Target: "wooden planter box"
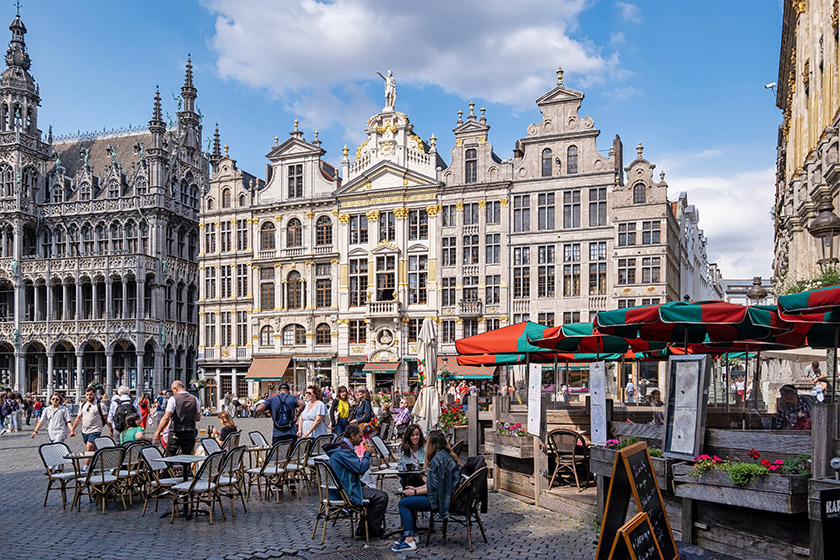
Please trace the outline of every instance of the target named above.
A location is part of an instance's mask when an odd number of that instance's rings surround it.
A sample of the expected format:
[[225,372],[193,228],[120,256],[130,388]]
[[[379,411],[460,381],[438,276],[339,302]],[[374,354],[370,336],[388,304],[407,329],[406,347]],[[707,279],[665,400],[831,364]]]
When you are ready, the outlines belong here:
[[[612,476],[613,468],[617,452],[615,450],[594,446],[590,448],[590,469],[593,474],[608,477]],[[663,458],[651,457],[652,464],[660,490],[671,492],[672,488],[673,474],[672,467],[676,462],[676,460]]]
[[808,500],[808,475],[803,474],[797,475],[771,474],[765,475],[742,486],[737,486],[733,484],[727,471],[719,470],[708,470],[697,480],[688,475],[692,465],[685,463],[680,463],[673,466],[675,494],[679,497],[774,512],[791,514],[807,512]]
[[499,434],[495,429],[487,429],[485,432],[485,452],[522,459],[533,459],[534,455],[533,446],[533,436],[523,436],[525,437],[503,435]]

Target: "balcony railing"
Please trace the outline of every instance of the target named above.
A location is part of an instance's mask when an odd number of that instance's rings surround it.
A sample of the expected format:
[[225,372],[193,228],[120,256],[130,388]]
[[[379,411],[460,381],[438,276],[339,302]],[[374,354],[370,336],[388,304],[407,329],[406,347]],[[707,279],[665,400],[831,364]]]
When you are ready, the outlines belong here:
[[215,348],[206,348],[204,353],[205,357],[205,359],[213,359],[215,356]]
[[368,316],[396,316],[399,312],[399,302],[395,301],[389,301],[385,302],[368,302]]
[[289,257],[291,257],[300,256],[304,254],[304,250],[301,246],[297,248],[288,248],[284,250],[284,256]]
[[513,313],[530,313],[530,300],[513,300]]
[[314,254],[319,255],[329,254],[333,252],[334,252],[333,246],[331,245],[326,245],[322,246],[316,246],[314,249]]
[[479,276],[479,265],[464,265],[462,269],[463,271],[463,276]]
[[483,305],[481,301],[460,301],[459,304],[459,314],[462,316],[478,316],[482,315]]
[[607,310],[607,296],[589,296],[589,309],[593,311],[598,311]]
[[237,347],[236,357],[239,358],[246,358],[247,356],[247,348],[243,347]]
[[267,259],[274,258],[276,254],[276,250],[260,250],[258,253],[258,258],[261,259]]

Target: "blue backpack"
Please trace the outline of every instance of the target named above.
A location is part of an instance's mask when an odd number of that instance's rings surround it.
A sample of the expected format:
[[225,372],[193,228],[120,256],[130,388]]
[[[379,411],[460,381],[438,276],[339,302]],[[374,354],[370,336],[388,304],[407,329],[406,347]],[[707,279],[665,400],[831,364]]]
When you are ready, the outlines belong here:
[[273,418],[274,427],[281,432],[289,429],[294,425],[295,419],[294,410],[289,406],[288,401],[291,395],[287,394],[277,395],[280,403],[275,416]]

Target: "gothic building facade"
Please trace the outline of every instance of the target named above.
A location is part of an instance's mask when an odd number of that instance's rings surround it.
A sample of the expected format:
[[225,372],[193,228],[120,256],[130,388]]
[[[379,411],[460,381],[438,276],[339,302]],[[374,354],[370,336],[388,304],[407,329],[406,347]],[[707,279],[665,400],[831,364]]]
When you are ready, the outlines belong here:
[[202,126],[196,109],[192,67],[188,60],[176,125],[170,126],[163,120],[160,96],[156,91],[149,128],[54,140],[51,131],[45,140],[38,127],[39,89],[32,77],[24,37],[27,30],[18,15],[10,26],[12,36],[0,82],[0,297],[0,382],[23,392],[46,393],[58,390],[80,397],[86,385],[100,382],[107,391],[123,383],[138,391],[157,391],[174,379],[187,380],[194,376],[197,341],[198,255],[198,204],[210,173],[207,159],[201,150]]

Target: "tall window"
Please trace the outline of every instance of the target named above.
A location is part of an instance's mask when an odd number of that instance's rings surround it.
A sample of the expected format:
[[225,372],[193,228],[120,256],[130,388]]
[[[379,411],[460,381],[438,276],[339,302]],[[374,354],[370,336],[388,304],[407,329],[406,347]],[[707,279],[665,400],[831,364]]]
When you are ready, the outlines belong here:
[[447,267],[456,266],[457,262],[456,255],[456,239],[454,236],[442,237],[442,266]]
[[567,172],[570,174],[574,174],[578,173],[578,148],[575,146],[570,146],[567,151]]
[[321,345],[326,345],[330,344],[331,340],[331,329],[328,323],[320,323],[316,328],[316,344]]
[[500,223],[501,207],[500,201],[487,201],[486,204],[486,215],[485,220],[487,224],[493,224]]
[[496,264],[500,263],[500,233],[485,234],[486,248],[486,264]]
[[654,298],[642,298],[641,301],[641,305],[657,305],[660,303],[660,299],[661,298],[658,297]]
[[120,194],[120,184],[115,180],[113,180],[108,183],[107,190],[109,198],[118,198]]
[[542,245],[537,247],[538,257],[538,297],[555,297],[555,245]]
[[222,208],[229,208],[231,205],[231,193],[230,189],[224,189],[222,193]]
[[229,298],[233,296],[232,289],[232,270],[230,266],[225,265],[221,265],[220,270],[220,298]]
[[[111,246],[113,252],[120,253],[123,251],[123,231],[121,225],[118,223],[113,223],[110,228]],[[64,254],[64,241],[63,228],[56,228],[55,236],[56,254],[60,256]]]
[[216,290],[216,269],[212,267],[205,268],[205,295],[206,299],[214,299],[217,297]]
[[563,290],[564,296],[580,296],[580,243],[564,244],[564,281]]
[[82,227],[81,234],[83,253],[86,255],[92,255],[94,250],[94,242],[93,229],[88,223]]
[[295,324],[284,327],[283,332],[283,346],[290,346],[294,345],[296,346],[305,345],[306,341],[306,335],[304,327],[300,325]]
[[634,185],[633,196],[633,200],[634,204],[642,204],[646,202],[646,192],[645,185],[641,183]]
[[205,342],[206,346],[211,348],[216,345],[216,313],[207,313],[205,316]]
[[231,251],[232,247],[232,223],[228,221],[225,221],[220,223],[221,252],[226,253]]
[[541,164],[541,176],[546,177],[550,177],[552,174],[552,149],[547,148],[542,151]]
[[286,235],[287,233],[286,244],[287,247],[302,247],[302,225],[299,219],[293,218],[288,221],[286,228]]
[[423,240],[428,239],[428,215],[426,209],[421,209],[417,210],[411,210],[409,213],[409,240]]
[[574,190],[570,191],[564,191],[563,195],[564,201],[563,209],[564,213],[564,228],[578,228],[581,226],[580,221],[581,209],[580,190]]
[[479,276],[467,276],[463,278],[463,285],[462,292],[464,302],[474,302],[478,301],[478,284]]
[[441,321],[441,341],[444,343],[455,343],[455,321],[451,319]]
[[350,231],[350,244],[364,244],[368,242],[368,223],[366,215],[354,215],[350,217],[349,225]]
[[266,346],[273,346],[274,342],[274,329],[270,326],[264,326],[260,331],[260,345],[265,347]]
[[659,221],[642,221],[642,244],[647,245],[660,244],[660,239],[661,225]]
[[376,256],[376,279],[377,301],[390,301],[395,299],[396,256],[392,255]]
[[589,242],[589,262],[589,295],[602,295],[606,294],[606,242]]
[[232,333],[232,316],[231,312],[220,312],[220,343],[222,347],[233,346]]
[[513,298],[526,298],[530,297],[530,264],[529,247],[516,247],[514,250],[513,285]]
[[355,320],[351,319],[349,322],[349,342],[352,344],[356,344],[365,343],[367,340],[367,327],[364,320]]
[[555,219],[555,195],[551,193],[538,194],[538,230],[547,230],[554,229]]
[[636,222],[618,223],[618,244],[620,247],[625,246],[636,246]]
[[634,307],[636,303],[635,299],[631,298],[623,298],[618,300],[618,309],[624,309]]
[[379,242],[388,241],[395,241],[395,217],[393,211],[381,211],[379,217]]
[[478,243],[479,236],[477,235],[463,235],[463,264],[466,265],[479,263],[479,241]]
[[555,313],[538,313],[538,323],[544,326],[549,327],[553,327],[555,324]]
[[471,148],[466,150],[465,155],[465,183],[469,184],[477,182],[477,149]]
[[[136,253],[138,248],[138,237],[137,228],[133,221],[128,221],[125,226],[125,230],[126,248],[129,253]],[[71,251],[76,244],[77,237],[75,233],[75,229],[71,229],[70,232],[69,239],[71,243]]]
[[456,277],[444,277],[441,281],[441,305],[444,307],[454,306],[456,303],[456,290],[455,292],[456,281]]
[[247,297],[248,293],[248,268],[246,264],[236,264],[237,288],[236,297]]
[[273,267],[260,268],[260,309],[264,311],[269,311],[275,309],[275,271]]
[[260,249],[264,251],[276,249],[276,242],[275,238],[276,226],[271,222],[266,222],[261,226],[260,233]]
[[485,278],[485,305],[496,305],[500,303],[500,275],[487,275]]
[[468,337],[473,336],[479,334],[478,325],[478,321],[475,319],[465,319],[463,323],[464,333],[464,337]]
[[563,324],[567,324],[578,323],[580,322],[580,311],[573,311],[571,312],[563,312]]
[[304,294],[305,283],[302,279],[300,273],[297,271],[291,271],[287,277],[286,290],[286,307],[289,309],[302,309],[304,306],[305,292]]
[[479,225],[479,208],[477,203],[465,203],[463,207],[463,215],[464,213],[463,222],[464,225]]
[[368,269],[368,262],[367,258],[362,258],[358,259],[351,259],[349,263],[349,285],[350,307],[356,307],[364,305],[366,301],[366,296]]
[[299,198],[303,196],[303,168],[302,164],[296,164],[288,166],[288,198]]
[[618,260],[618,285],[631,285],[636,283],[636,258],[622,258]]
[[606,192],[606,188],[593,188],[589,190],[589,226],[599,226],[606,225],[607,221]]
[[408,276],[409,300],[409,304],[427,304],[427,291],[428,255],[409,255],[408,264],[409,272]]
[[499,329],[500,327],[500,318],[486,318],[486,326],[485,328],[486,332]]
[[316,246],[327,246],[332,245],[333,239],[332,221],[326,216],[320,216],[316,222]]
[[518,195],[513,197],[513,208],[514,232],[530,231],[530,202],[529,195]]
[[331,265],[328,263],[319,263],[315,265],[315,271],[316,307],[321,308],[329,308],[332,304],[331,296],[332,284]]
[[660,257],[644,257],[642,260],[642,283],[645,284],[660,283]]
[[237,244],[236,251],[242,251],[248,249],[248,225],[247,220],[242,219],[236,221],[237,229]]
[[441,220],[442,226],[447,227],[453,227],[457,225],[456,213],[456,209],[455,205],[444,205],[441,209]]
[[248,334],[247,311],[236,311],[236,318],[237,340],[237,346],[245,347],[249,343]]

